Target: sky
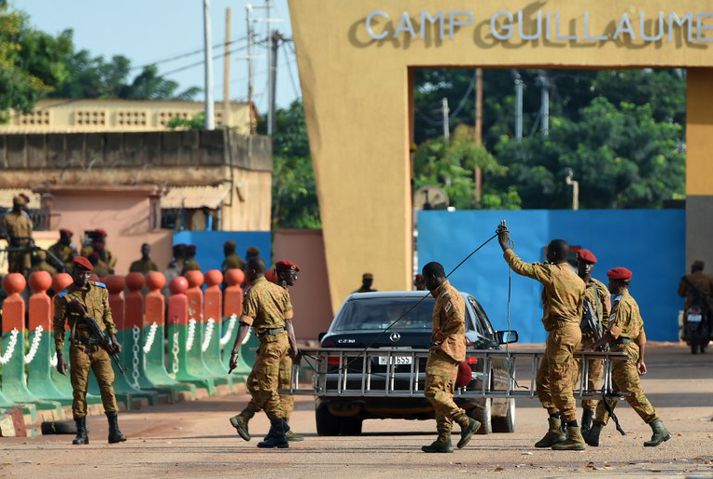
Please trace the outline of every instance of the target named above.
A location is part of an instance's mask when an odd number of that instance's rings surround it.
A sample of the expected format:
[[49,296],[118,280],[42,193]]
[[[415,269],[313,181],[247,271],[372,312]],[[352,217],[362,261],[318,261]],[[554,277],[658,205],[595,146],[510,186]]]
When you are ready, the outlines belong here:
[[[112,56],[121,54],[130,59],[133,66],[139,66],[198,50],[203,47],[203,0],[11,0],[11,6],[27,13],[34,27],[49,33],[56,34],[66,29],[73,29],[76,49],[87,49],[94,55]],[[225,39],[225,7],[232,8],[231,37],[237,41],[230,46],[238,51],[232,53],[230,64],[231,71],[230,96],[232,100],[243,100],[247,98],[246,9],[248,0],[211,0],[212,44],[222,44],[212,52],[222,57],[213,61],[214,96],[217,101],[223,98],[223,43]],[[285,44],[278,55],[277,90],[277,105],[284,108],[301,94],[294,52],[290,44]],[[170,72],[203,61],[203,52],[158,65],[160,73],[179,83],[181,90],[193,86],[204,87],[204,74],[202,64],[174,73]],[[254,48],[254,100],[260,113],[266,112],[267,100],[267,44]],[[292,37],[287,0],[272,0],[271,29],[277,29],[287,37]],[[265,0],[249,0],[254,5],[253,18],[265,18]],[[257,41],[266,38],[268,22],[256,20]]]

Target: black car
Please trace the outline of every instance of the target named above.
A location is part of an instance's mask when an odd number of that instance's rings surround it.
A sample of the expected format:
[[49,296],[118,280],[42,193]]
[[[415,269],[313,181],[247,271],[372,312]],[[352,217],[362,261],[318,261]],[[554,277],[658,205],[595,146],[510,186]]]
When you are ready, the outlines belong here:
[[[435,300],[422,291],[401,291],[397,292],[357,293],[349,296],[341,307],[327,332],[320,335],[321,348],[356,349],[373,348],[428,349],[431,342],[433,309]],[[366,360],[352,359],[343,363],[334,356],[325,379],[336,385],[340,367],[348,373],[346,390],[358,389],[365,366],[373,377],[368,395],[316,396],[316,422],[318,434],[323,436],[340,435],[357,435],[361,433],[363,420],[392,418],[413,419],[434,419],[434,410],[421,392],[407,397],[395,397],[386,393],[379,395],[386,381],[384,373],[379,380],[379,372],[386,373],[388,360],[384,357],[372,357],[368,366]],[[483,424],[479,433],[502,432],[515,432],[515,400],[511,398],[465,398],[455,396],[456,403]],[[461,293],[466,303],[466,337],[469,350],[499,350],[502,342],[517,342],[516,332],[496,332],[478,301],[471,294]],[[403,362],[394,363],[397,378],[395,388],[409,392],[409,380],[413,383],[414,367],[405,353]],[[508,379],[508,369],[503,361],[496,359],[491,362],[493,387],[505,388]],[[475,357],[468,357],[473,373],[473,380],[467,389],[481,388],[482,364],[478,364]],[[423,381],[426,361],[418,361],[419,379]],[[384,334],[385,328],[408,311],[409,312]]]

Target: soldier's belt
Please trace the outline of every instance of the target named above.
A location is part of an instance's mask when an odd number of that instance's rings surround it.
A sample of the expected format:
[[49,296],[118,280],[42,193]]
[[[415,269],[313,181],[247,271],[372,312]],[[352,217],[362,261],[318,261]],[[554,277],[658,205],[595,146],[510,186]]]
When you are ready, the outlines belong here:
[[71,339],[73,343],[84,345],[87,346],[95,346],[99,344],[97,340],[93,337],[90,337],[78,336]]
[[263,337],[269,335],[276,335],[284,331],[285,331],[285,327],[280,327],[282,328],[269,328],[260,330],[259,329],[257,333],[258,337]]
[[626,337],[619,337],[619,338],[609,343],[610,347],[614,347],[616,346],[629,344],[633,342],[634,341],[630,338]]

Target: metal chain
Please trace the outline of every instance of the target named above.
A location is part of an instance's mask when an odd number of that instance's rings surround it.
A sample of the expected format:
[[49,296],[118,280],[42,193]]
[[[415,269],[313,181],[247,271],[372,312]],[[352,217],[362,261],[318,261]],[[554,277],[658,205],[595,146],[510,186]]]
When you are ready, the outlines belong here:
[[171,372],[170,376],[174,378],[179,371],[179,354],[180,350],[179,343],[179,332],[174,332],[173,337],[173,343],[171,353],[172,351],[172,359],[173,359],[171,367]]
[[139,369],[140,365],[139,350],[140,352],[140,338],[141,330],[138,326],[134,325],[132,328],[132,337],[133,341],[132,348],[132,369],[131,374],[133,386],[138,389],[140,387],[139,383],[140,371]]
[[30,348],[28,354],[24,356],[24,360],[25,364],[31,363],[35,356],[39,348],[42,338],[42,334],[44,330],[43,325],[38,325],[35,329]]
[[206,322],[206,327],[204,333],[204,337],[203,342],[201,346],[201,351],[206,352],[210,344],[213,332],[215,327],[216,321],[210,317]]
[[148,354],[152,347],[154,341],[158,326],[157,322],[153,322],[149,328],[146,338],[145,345],[144,343],[143,350],[144,354]]
[[186,340],[186,350],[189,351],[192,349],[194,341],[196,324],[196,320],[194,319],[189,319],[188,324],[188,332]]
[[220,339],[220,346],[224,346],[230,342],[235,325],[237,322],[237,314],[232,314],[228,320],[228,325],[225,333]]
[[17,339],[19,332],[16,328],[13,328],[10,333],[11,335],[9,340],[7,349],[1,357],[0,355],[0,364],[2,365],[6,364],[11,359],[14,352],[15,347],[17,343]]

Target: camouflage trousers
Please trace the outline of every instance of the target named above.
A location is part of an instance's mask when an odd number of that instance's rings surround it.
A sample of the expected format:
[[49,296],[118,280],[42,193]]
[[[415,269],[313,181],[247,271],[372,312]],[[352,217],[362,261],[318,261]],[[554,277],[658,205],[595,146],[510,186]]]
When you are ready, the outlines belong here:
[[[637,345],[631,343],[618,348],[615,350],[626,352],[628,357],[627,361],[615,361],[612,366],[612,380],[614,391],[623,395],[628,403],[642,419],[647,424],[657,419],[657,417],[655,409],[646,396],[643,391],[637,367],[639,356],[639,350]],[[596,421],[605,425],[607,424],[610,416],[602,402],[597,405],[596,414]],[[617,400],[608,400],[612,410],[616,407]]]
[[73,342],[70,348],[70,377],[73,390],[73,398],[72,411],[75,418],[84,417],[87,413],[87,405],[86,400],[89,370],[92,369],[97,380],[103,405],[105,412],[119,412],[113,388],[114,376],[110,357],[105,350],[95,345],[89,346]]
[[282,332],[276,335],[268,335],[261,338],[256,360],[251,372],[246,381],[246,386],[252,398],[248,405],[241,413],[243,417],[249,419],[262,409],[270,419],[285,419],[286,415],[278,391],[280,384],[280,369],[283,358],[287,355],[289,347],[287,332]]
[[551,331],[547,338],[545,354],[541,361],[536,378],[536,386],[539,400],[544,408],[551,414],[559,413],[564,421],[572,421],[576,419],[576,402],[574,394],[575,377],[577,373],[577,362],[573,356],[581,341],[581,332],[578,324],[573,324]]
[[[288,354],[286,354],[280,363],[279,374],[279,389],[289,389],[291,384],[292,369],[293,363],[292,357]],[[294,396],[290,394],[280,394],[280,402],[285,414],[285,418],[289,423],[289,419],[294,409]]]
[[[597,389],[601,389],[604,373],[604,359],[591,359],[586,362],[588,362],[588,379],[587,388],[591,390]],[[598,399],[582,399],[582,407],[587,410],[594,411],[596,408],[599,401]],[[594,339],[588,335],[583,335],[581,345],[578,351],[582,351],[590,346],[594,343]],[[581,359],[577,363],[576,378],[574,383],[575,385],[579,382],[580,378],[579,374],[581,370]]]
[[426,397],[434,408],[438,434],[448,434],[452,429],[453,417],[466,412],[457,406],[453,399],[453,395],[458,369],[459,363],[451,358],[440,350],[431,351],[426,366],[426,377],[424,391]]

